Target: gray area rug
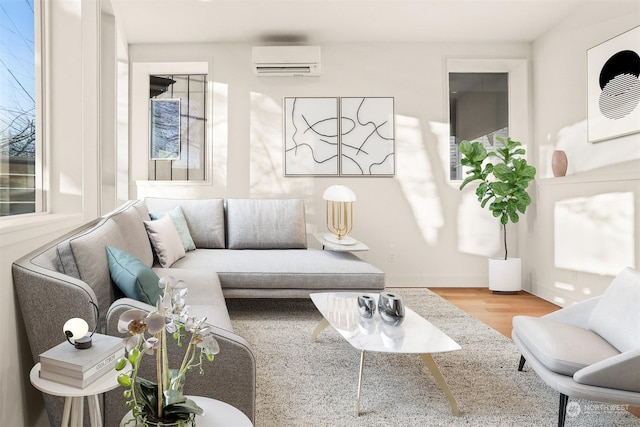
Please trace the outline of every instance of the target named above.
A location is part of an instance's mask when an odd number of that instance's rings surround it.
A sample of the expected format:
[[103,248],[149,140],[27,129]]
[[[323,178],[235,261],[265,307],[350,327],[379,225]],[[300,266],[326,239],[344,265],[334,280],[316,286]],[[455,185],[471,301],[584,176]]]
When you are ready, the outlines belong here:
[[[520,354],[512,341],[488,326],[426,289],[405,288],[392,290],[402,296],[406,305],[438,327],[461,345],[462,350],[433,356],[458,402],[460,417],[453,416],[447,399],[418,355],[399,355],[367,352],[364,374],[360,417],[355,417],[355,408],[360,352],[352,347],[331,327],[324,330],[314,344],[310,340],[311,333],[322,317],[309,299],[231,299],[227,302],[234,330],[250,343],[257,359],[257,404],[256,427],[319,426],[557,426],[558,394],[543,383],[526,364],[524,373],[516,371]],[[617,405],[571,399],[572,415],[567,417],[566,426],[640,426],[640,420]]]

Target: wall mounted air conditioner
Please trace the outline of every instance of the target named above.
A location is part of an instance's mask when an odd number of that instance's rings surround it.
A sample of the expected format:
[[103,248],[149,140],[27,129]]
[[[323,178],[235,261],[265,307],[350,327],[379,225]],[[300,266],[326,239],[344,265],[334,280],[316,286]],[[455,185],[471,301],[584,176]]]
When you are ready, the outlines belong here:
[[320,61],[321,55],[320,50],[320,46],[255,46],[252,50],[252,66],[255,74],[259,76],[316,76],[320,75],[321,67]]

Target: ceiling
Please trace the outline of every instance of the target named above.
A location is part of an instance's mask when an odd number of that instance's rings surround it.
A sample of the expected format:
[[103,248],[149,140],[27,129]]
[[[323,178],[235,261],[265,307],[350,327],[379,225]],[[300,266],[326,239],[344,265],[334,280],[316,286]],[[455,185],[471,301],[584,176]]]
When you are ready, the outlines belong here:
[[283,43],[380,42],[531,42],[555,26],[587,0],[333,0],[110,0],[113,11],[129,44],[156,43],[238,42],[249,43],[272,42]]

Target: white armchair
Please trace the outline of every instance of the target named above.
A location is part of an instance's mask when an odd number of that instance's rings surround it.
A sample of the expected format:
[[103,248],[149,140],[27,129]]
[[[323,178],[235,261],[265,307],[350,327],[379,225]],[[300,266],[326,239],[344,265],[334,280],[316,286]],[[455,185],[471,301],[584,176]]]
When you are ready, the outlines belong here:
[[526,361],[547,385],[560,393],[560,402],[557,426],[564,426],[568,397],[593,400],[607,403],[640,406],[640,273],[627,267],[613,280],[603,295],[595,297],[541,317],[514,316],[512,338],[522,354],[518,370],[522,371]]

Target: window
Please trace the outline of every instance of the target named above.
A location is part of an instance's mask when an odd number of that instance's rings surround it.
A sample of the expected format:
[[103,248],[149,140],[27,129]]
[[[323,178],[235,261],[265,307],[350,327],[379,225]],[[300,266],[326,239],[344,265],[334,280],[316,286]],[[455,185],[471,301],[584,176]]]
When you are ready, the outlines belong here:
[[448,94],[448,111],[450,130],[449,146],[450,150],[449,178],[453,181],[464,179],[465,175],[459,164],[458,144],[463,140],[482,141],[489,147],[493,147],[496,137],[507,135],[527,146],[531,140],[529,129],[529,94],[530,90],[529,73],[529,64],[527,59],[447,59],[446,64],[447,69],[446,82]]
[[172,74],[170,75],[149,75],[149,98],[150,148],[148,174],[148,181],[205,181],[206,155],[207,74]]
[[464,73],[450,72],[449,77],[449,106],[450,128],[450,180],[463,180],[463,173],[460,165],[459,144],[463,140],[480,141],[489,149],[494,149],[499,142],[496,137],[506,138],[509,134],[508,73]]
[[38,10],[34,8],[34,0],[0,2],[0,216],[4,216],[36,212],[40,204],[36,197],[38,176],[36,156],[38,150],[37,131],[38,121],[36,113],[36,77],[37,73],[35,58],[39,47],[36,43],[36,18]]

